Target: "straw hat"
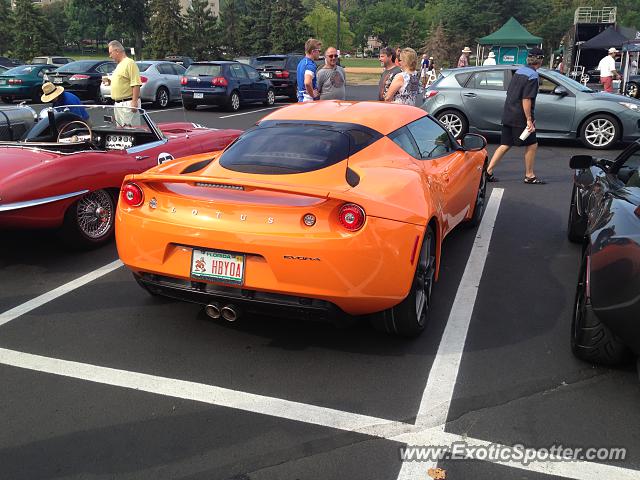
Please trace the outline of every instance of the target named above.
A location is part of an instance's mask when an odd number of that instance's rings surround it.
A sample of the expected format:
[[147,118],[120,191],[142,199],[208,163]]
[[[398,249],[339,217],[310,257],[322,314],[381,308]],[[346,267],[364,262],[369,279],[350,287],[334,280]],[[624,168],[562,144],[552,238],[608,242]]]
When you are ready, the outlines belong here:
[[466,45],[462,51],[462,53],[470,53],[473,51],[467,46]]
[[492,51],[490,51],[488,55],[488,58],[495,58],[495,53]]
[[42,103],[48,103],[53,101],[60,95],[64,92],[64,88],[60,86],[54,86],[51,82],[47,82],[42,85],[43,96],[42,94],[41,99]]

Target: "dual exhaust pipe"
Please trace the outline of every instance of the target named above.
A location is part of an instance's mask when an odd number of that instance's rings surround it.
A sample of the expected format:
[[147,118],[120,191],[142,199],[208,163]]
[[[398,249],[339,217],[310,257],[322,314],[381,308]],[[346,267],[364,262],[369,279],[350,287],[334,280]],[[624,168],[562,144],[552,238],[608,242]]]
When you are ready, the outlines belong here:
[[222,307],[216,302],[206,305],[205,309],[205,313],[210,317],[214,319],[219,319],[221,318],[229,322],[235,322],[239,318],[241,314],[241,310],[236,306],[232,304],[228,304]]

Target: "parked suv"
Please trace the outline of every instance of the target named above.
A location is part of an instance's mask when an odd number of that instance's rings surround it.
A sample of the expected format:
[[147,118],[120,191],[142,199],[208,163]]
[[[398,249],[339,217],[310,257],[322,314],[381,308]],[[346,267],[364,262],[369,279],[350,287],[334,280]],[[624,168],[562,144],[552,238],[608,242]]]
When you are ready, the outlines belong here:
[[55,56],[42,56],[40,57],[34,57],[30,63],[34,65],[45,64],[57,66],[61,66],[75,61],[75,60],[69,57]]
[[220,105],[231,111],[239,110],[240,104],[261,102],[268,106],[274,105],[275,99],[275,94],[272,84],[269,80],[262,78],[255,68],[235,61],[207,61],[193,63],[181,79],[181,92],[184,108],[188,110],[194,110],[199,104],[210,105]]
[[293,100],[297,99],[297,85],[296,76],[298,63],[304,58],[304,54],[270,54],[256,57],[251,63],[260,73],[265,78],[269,79],[272,83],[277,95],[282,95],[290,97]]

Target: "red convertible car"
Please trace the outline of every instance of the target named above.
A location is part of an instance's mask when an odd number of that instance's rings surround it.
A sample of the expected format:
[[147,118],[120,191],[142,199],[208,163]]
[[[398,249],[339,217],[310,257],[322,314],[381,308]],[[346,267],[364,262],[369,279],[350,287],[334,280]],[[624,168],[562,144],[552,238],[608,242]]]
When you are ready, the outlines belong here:
[[94,247],[106,242],[113,236],[115,212],[119,189],[126,174],[143,172],[166,161],[179,157],[221,150],[239,136],[240,130],[215,130],[191,123],[167,123],[156,125],[143,110],[105,106],[88,106],[51,108],[37,124],[18,141],[0,142],[0,229],[19,228],[62,228],[60,232],[66,242],[78,247]]

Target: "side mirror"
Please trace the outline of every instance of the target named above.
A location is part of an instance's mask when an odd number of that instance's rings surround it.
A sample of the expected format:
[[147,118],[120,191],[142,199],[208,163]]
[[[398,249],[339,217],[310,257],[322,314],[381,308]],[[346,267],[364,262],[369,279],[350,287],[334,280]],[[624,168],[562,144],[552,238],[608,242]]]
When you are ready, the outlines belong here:
[[568,91],[565,87],[559,85],[558,87],[557,85],[553,91],[553,94],[556,95],[560,96],[564,96],[568,95],[569,92]]
[[595,159],[591,156],[587,155],[575,155],[570,158],[569,166],[573,169],[586,169],[592,167],[596,163]]
[[486,147],[487,143],[486,139],[482,135],[468,133],[463,136],[461,144],[464,149],[470,151],[477,151],[481,150]]

